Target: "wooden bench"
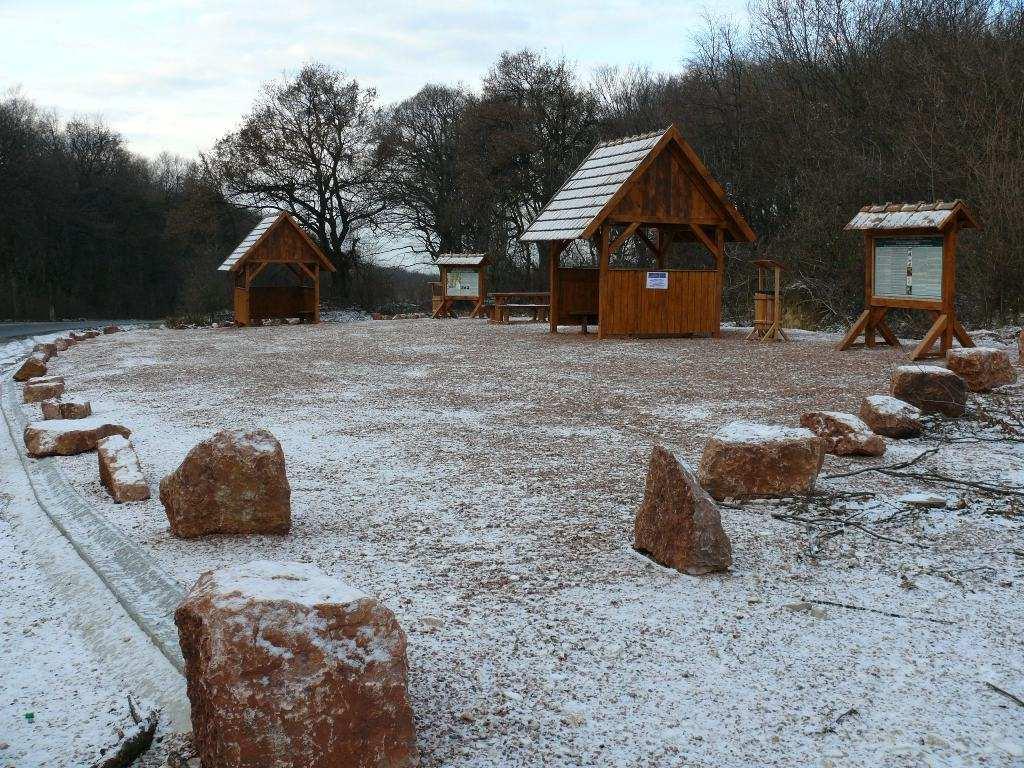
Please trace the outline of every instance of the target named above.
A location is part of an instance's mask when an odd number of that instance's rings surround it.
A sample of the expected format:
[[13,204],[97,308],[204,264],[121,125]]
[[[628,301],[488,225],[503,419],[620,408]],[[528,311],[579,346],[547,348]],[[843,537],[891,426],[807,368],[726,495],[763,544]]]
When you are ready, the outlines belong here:
[[492,294],[493,300],[493,307],[491,313],[491,322],[501,324],[510,323],[510,313],[515,310],[528,310],[532,315],[531,322],[543,322],[547,320],[550,310],[550,294],[546,292],[507,292]]

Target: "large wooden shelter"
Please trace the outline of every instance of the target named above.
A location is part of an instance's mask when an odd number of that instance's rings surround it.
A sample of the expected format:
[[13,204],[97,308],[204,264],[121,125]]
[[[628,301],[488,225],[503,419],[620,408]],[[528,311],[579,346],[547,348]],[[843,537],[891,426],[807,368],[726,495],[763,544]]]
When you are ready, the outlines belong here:
[[[899,347],[900,342],[884,320],[891,308],[924,310],[932,313],[934,321],[924,338],[911,354],[913,361],[934,355],[944,357],[956,338],[964,348],[975,344],[957,318],[955,306],[956,250],[959,229],[978,227],[978,223],[963,200],[948,202],[872,205],[863,207],[846,226],[845,231],[863,232],[865,255],[865,309],[840,343],[839,350],[851,348],[862,333],[865,346],[874,347],[876,332],[889,345]],[[930,352],[937,342],[940,349],[936,352]]]
[[433,301],[432,314],[434,318],[450,316],[456,302],[468,302],[472,304],[471,317],[479,317],[483,315],[486,295],[486,268],[490,262],[486,255],[481,253],[439,254],[434,260],[440,271],[440,281],[437,285],[437,294]]
[[[524,242],[548,242],[550,258],[550,331],[556,333],[559,325],[591,321],[598,322],[599,337],[719,335],[725,247],[727,241],[753,242],[757,237],[674,125],[663,131],[598,144],[558,191],[522,236]],[[715,267],[705,269],[666,269],[666,257],[670,244],[682,241],[696,242],[713,254]],[[656,270],[612,267],[609,259],[632,236],[638,237],[653,254]],[[561,267],[560,257],[573,240],[589,240],[595,244],[599,260],[596,268]]]
[[[297,318],[305,322],[319,323],[320,268],[335,272],[335,267],[300,225],[287,212],[280,212],[262,220],[246,237],[217,270],[232,273],[234,280],[234,311],[236,325],[258,324],[265,319]],[[272,284],[264,285],[254,284],[267,268],[275,266],[290,278],[291,285]]]

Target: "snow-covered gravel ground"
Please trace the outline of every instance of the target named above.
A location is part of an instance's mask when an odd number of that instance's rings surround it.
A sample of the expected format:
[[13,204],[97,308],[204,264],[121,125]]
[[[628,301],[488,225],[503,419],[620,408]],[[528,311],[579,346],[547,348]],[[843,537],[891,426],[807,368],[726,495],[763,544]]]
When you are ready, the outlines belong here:
[[[856,410],[862,396],[886,391],[891,370],[908,352],[883,348],[837,353],[831,337],[799,332],[791,345],[751,345],[735,330],[720,339],[604,341],[570,332],[551,337],[541,325],[415,320],[238,329],[147,330],[102,337],[61,352],[50,371],[67,376],[69,399],[91,399],[95,413],[129,426],[155,495],[149,503],[113,505],[98,482],[94,454],[58,460],[75,485],[186,586],[204,570],[257,558],[304,560],[383,598],[409,634],[411,693],[425,766],[821,766],[1022,765],[1024,709],[985,685],[989,681],[1024,698],[1024,544],[1020,500],[977,500],[967,493],[965,509],[911,510],[892,501],[902,493],[939,490],[957,507],[957,493],[869,473],[822,483],[824,489],[876,492],[881,499],[840,501],[870,520],[899,512],[883,540],[854,528],[819,541],[813,555],[805,529],[770,517],[794,504],[751,504],[722,510],[736,560],[729,575],[694,578],[661,568],[631,550],[633,515],[642,498],[647,458],[656,440],[695,464],[710,432],[736,418],[795,425],[805,409]],[[283,443],[292,487],[293,530],[287,537],[222,537],[187,542],[171,538],[155,487],[195,443],[222,427],[269,428]],[[1024,485],[1024,449],[959,441],[943,448],[929,466],[994,483]],[[913,457],[934,443],[927,439],[895,443],[881,461],[828,458],[822,475]],[[883,612],[804,604],[804,600],[834,601]]]
[[[188,725],[183,681],[53,526],[37,504],[5,426],[0,419],[0,562],[4,565],[0,582],[0,766],[7,768],[66,768],[90,765],[119,739],[114,729],[128,727],[127,692],[165,707],[163,732]],[[161,749],[159,743],[152,751],[144,765],[158,766]]]

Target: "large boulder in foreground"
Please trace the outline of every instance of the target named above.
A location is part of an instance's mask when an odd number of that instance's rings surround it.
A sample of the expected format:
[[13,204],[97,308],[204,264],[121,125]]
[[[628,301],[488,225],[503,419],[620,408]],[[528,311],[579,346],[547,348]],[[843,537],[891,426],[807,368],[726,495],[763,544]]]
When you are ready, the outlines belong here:
[[824,440],[826,453],[843,456],[856,455],[878,457],[885,453],[885,441],[872,431],[866,423],[853,414],[825,411],[807,412],[801,416],[800,424]]
[[13,375],[13,379],[18,382],[24,382],[30,379],[45,376],[47,372],[47,367],[46,363],[48,358],[45,354],[38,352],[33,352],[22,364]]
[[966,408],[966,384],[962,378],[954,372],[944,367],[914,364],[897,367],[891,377],[891,395],[913,405],[925,413],[940,413],[947,416],[956,417],[964,415]]
[[86,418],[92,415],[91,403],[87,401],[79,403],[75,402],[54,400],[47,400],[40,403],[42,415],[44,419],[79,419]]
[[707,492],[703,490],[691,472],[682,466],[672,453],[660,446],[655,446],[650,457],[644,499],[635,519],[634,548],[662,564],[693,576],[728,570],[732,562],[731,542],[722,526],[719,510]]
[[120,503],[146,500],[150,498],[150,490],[133,445],[127,438],[119,434],[115,434],[97,441],[97,450],[100,480],[116,503]]
[[95,450],[100,439],[116,434],[128,438],[131,433],[129,429],[120,425],[110,423],[100,418],[88,418],[68,420],[47,420],[29,423],[25,428],[23,436],[27,451],[34,458],[56,455],[71,455]]
[[174,613],[183,654],[195,743],[203,766],[230,768],[409,768],[418,764],[414,725],[408,698],[406,638],[394,615],[376,600],[306,564],[257,561],[204,573]]
[[166,509],[172,534],[185,538],[193,538],[213,533],[261,533],[284,534],[290,530],[290,487],[286,476],[284,453],[277,439],[268,431],[224,430],[195,446],[176,470],[160,482],[160,500]]
[[33,403],[60,397],[65,392],[65,380],[61,377],[45,377],[28,381],[23,388],[23,402],[28,403]]
[[811,492],[824,458],[824,441],[808,429],[740,422],[733,422],[722,427],[708,440],[700,462],[698,477],[701,485],[717,500],[729,498],[767,498],[803,495]]
[[987,392],[997,387],[1016,382],[1017,374],[1009,354],[1003,349],[984,347],[951,349],[947,351],[946,362],[948,369],[960,376],[965,382],[971,392]]
[[892,396],[884,395],[870,395],[862,401],[859,412],[860,418],[877,434],[892,438],[908,438],[920,435],[923,429],[921,420],[922,412],[917,407]]

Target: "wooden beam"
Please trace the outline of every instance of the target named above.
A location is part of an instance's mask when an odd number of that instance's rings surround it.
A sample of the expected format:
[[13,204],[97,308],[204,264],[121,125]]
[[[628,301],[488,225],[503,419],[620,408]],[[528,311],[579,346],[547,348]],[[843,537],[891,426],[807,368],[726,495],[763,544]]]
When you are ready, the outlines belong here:
[[871,308],[864,310],[841,341],[837,350],[842,351],[850,348],[859,335],[864,331],[872,314]]
[[965,329],[957,318],[953,317],[953,331],[957,339],[963,347],[968,348],[975,347],[975,344]]
[[720,255],[718,249],[717,245],[703,230],[703,228],[698,225],[691,224],[690,228],[695,234],[699,241],[718,259]]
[[911,355],[911,360],[917,360],[925,357],[930,349],[944,332],[948,324],[949,315],[944,314],[940,314],[935,321],[919,345],[914,350]]
[[625,230],[609,245],[609,255],[614,254],[631,235],[637,230],[640,225],[639,222],[633,222],[627,226]]

